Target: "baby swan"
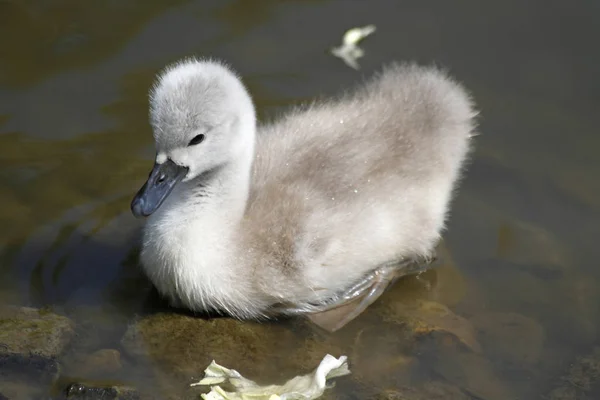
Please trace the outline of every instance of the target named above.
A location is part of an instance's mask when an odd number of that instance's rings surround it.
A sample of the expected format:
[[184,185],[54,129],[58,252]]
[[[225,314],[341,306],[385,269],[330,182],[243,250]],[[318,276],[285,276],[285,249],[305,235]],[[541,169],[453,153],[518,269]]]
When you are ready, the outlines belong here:
[[346,307],[347,311],[320,325],[333,332],[352,320],[379,296],[395,276],[402,275],[412,263],[430,257],[442,231],[452,194],[466,159],[474,129],[474,112],[470,99],[461,86],[436,69],[409,64],[391,66],[350,94],[288,113],[277,122],[257,128],[253,101],[241,81],[227,66],[215,61],[187,60],[169,67],[159,76],[150,96],[150,117],[157,153],[153,171],[132,202],[133,215],[147,217],[141,254],[142,267],[160,292],[175,305],[198,311],[219,311],[241,319],[270,317],[283,314],[313,315]]

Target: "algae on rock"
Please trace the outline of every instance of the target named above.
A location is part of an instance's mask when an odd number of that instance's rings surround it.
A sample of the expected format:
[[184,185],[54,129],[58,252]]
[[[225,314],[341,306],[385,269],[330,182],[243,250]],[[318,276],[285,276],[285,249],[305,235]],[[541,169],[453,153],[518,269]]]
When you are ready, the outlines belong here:
[[301,370],[311,369],[320,362],[325,353],[342,353],[336,346],[312,336],[307,337],[291,329],[282,323],[260,323],[223,318],[204,319],[187,315],[167,313],[160,313],[142,318],[131,325],[122,339],[123,350],[130,357],[143,364],[150,363],[155,379],[161,388],[167,390],[175,384],[180,388],[191,380],[198,379],[200,374],[212,360],[218,360],[221,365],[235,365],[237,369],[248,372],[249,378],[264,381],[281,381]]
[[551,391],[545,398],[549,400],[579,400],[587,399],[590,391],[600,386],[600,347],[595,347],[589,355],[579,357],[575,362],[571,364],[569,369],[564,376],[560,378],[558,386]]
[[10,398],[37,398],[40,394],[41,388],[55,378],[59,371],[58,359],[63,353],[74,333],[73,328],[73,323],[67,318],[48,311],[25,307],[3,306],[0,310],[0,391]]

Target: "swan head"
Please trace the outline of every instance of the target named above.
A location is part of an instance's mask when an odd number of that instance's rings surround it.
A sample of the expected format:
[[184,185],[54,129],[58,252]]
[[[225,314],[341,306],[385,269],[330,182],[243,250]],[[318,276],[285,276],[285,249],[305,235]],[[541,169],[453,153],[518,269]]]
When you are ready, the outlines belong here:
[[148,179],[133,199],[131,206],[132,213],[138,217],[146,217],[155,212],[180,182],[190,181],[240,158],[254,143],[255,123],[255,113],[252,101],[241,81],[229,68],[218,62],[192,59],[183,61],[169,67],[159,75],[150,93],[150,118],[156,149],[156,160]]

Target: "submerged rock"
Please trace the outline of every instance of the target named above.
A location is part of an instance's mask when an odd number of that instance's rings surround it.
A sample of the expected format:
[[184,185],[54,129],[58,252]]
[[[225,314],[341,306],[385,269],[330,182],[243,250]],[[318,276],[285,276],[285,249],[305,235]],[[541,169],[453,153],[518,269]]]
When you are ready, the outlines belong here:
[[516,313],[505,313],[491,312],[474,316],[471,320],[477,331],[486,354],[492,358],[518,367],[527,367],[535,364],[541,358],[545,339],[545,330],[539,323],[532,319]]
[[353,339],[348,338],[344,347],[348,352],[352,373],[351,378],[367,388],[379,390],[398,387],[410,384],[412,372],[419,367],[419,361],[414,352],[414,343],[410,338],[411,333],[391,324],[385,325],[380,324],[362,328],[353,335]]
[[88,379],[101,379],[107,377],[117,377],[123,366],[122,365],[121,355],[119,351],[115,349],[101,349],[89,354],[82,354],[72,355],[62,362],[63,370],[63,374],[81,377]]
[[474,352],[481,352],[481,347],[478,341],[474,330],[470,322],[464,318],[455,314],[447,307],[441,303],[425,300],[415,300],[415,301],[396,303],[390,303],[381,308],[381,313],[384,320],[390,322],[395,322],[403,325],[409,329],[416,337],[425,335],[435,332],[443,332],[448,333],[456,337],[461,343]]
[[44,399],[42,394],[43,390],[40,386],[35,384],[36,382],[21,380],[7,379],[7,376],[0,380],[0,400],[11,399],[9,400],[24,399],[28,400],[33,399]]
[[594,347],[590,354],[578,358],[574,363],[570,364],[568,371],[558,381],[557,385],[545,398],[549,400],[573,400],[597,398],[593,395],[594,389],[598,390],[600,385],[600,347]]
[[430,292],[427,294],[427,298],[431,300],[436,301],[450,307],[456,306],[465,298],[467,291],[467,284],[460,268],[457,264],[453,256],[446,243],[442,241],[436,249],[438,259],[435,266],[435,285],[432,285]]
[[140,393],[136,390],[132,388],[124,386],[115,386],[103,387],[93,386],[79,383],[75,383],[68,386],[65,391],[66,400],[94,400],[98,399],[107,400],[137,400],[141,398]]
[[450,384],[436,381],[433,381],[417,387],[405,387],[384,391],[376,397],[376,400],[469,400],[472,398],[466,394],[459,388]]
[[434,369],[437,373],[448,381],[456,385],[469,394],[478,399],[485,400],[503,400],[516,398],[505,381],[500,378],[489,361],[480,355],[471,353],[462,354],[451,351],[446,353],[442,351],[438,356]]
[[156,382],[167,393],[170,389],[174,392],[181,391],[200,378],[208,365],[214,360],[218,363],[233,368],[245,376],[260,383],[282,383],[291,376],[308,373],[318,365],[325,354],[343,355],[338,349],[309,335],[308,338],[292,331],[286,323],[260,323],[248,321],[239,321],[228,318],[216,318],[208,320],[187,315],[168,313],[160,313],[140,319],[129,327],[122,340],[123,351],[140,364],[152,364]]
[[498,228],[497,249],[497,256],[501,259],[508,261],[544,278],[551,277],[559,277],[571,270],[571,258],[564,246],[559,239],[543,228],[521,221],[514,220],[509,223],[504,223]]
[[51,379],[58,371],[58,359],[73,336],[73,323],[67,318],[50,312],[24,307],[0,307],[0,374],[4,376],[16,374],[28,376],[37,381]]

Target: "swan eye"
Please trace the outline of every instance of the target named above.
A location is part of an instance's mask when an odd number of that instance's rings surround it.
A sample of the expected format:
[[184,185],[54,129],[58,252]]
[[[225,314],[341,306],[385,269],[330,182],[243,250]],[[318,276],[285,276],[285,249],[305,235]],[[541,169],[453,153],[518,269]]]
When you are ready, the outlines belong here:
[[188,145],[189,146],[191,146],[199,144],[204,141],[205,137],[205,135],[204,134],[200,134],[191,139],[191,140]]

